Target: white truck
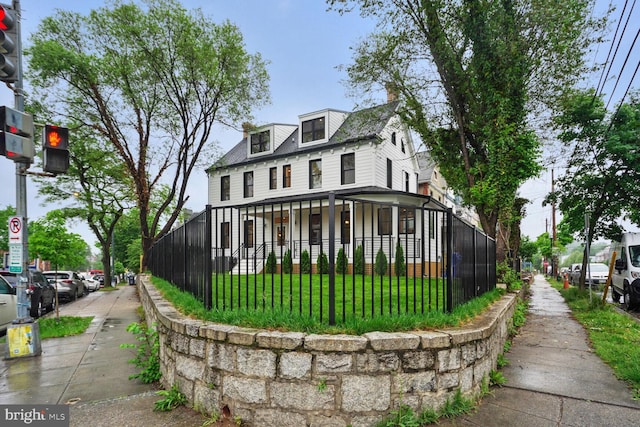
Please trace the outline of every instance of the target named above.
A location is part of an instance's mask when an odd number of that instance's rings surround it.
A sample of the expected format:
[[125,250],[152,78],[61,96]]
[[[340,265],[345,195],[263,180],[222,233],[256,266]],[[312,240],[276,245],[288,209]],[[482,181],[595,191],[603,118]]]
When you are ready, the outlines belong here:
[[622,303],[625,310],[631,310],[640,306],[640,233],[624,233],[621,238],[620,242],[612,242],[611,251],[616,251],[616,257],[612,276],[611,285],[612,297],[615,302],[620,302],[621,297],[623,297]]

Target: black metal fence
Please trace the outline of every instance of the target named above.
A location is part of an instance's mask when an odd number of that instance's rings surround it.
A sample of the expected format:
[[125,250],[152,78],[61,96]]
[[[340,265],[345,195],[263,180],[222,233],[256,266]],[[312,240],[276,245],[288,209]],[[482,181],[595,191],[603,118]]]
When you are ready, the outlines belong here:
[[495,242],[479,230],[456,217],[451,210],[420,196],[404,195],[396,197],[393,203],[371,195],[339,195],[328,194],[237,206],[210,207],[158,241],[151,249],[149,267],[153,275],[163,278],[202,301],[207,309],[228,310],[285,310],[334,324],[352,317],[370,317],[434,311],[449,312],[455,307],[496,287]]

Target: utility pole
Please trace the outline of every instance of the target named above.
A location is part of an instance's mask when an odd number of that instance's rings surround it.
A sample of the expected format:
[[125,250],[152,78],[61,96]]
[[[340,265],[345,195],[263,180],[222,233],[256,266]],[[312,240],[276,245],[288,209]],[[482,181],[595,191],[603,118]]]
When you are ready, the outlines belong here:
[[[556,222],[556,210],[555,197],[552,203],[552,241],[551,245],[552,255],[552,273],[553,277],[557,277],[557,272],[558,274],[557,267],[558,267],[557,256],[554,250],[556,246],[557,237]],[[554,191],[554,170],[552,167],[551,174],[551,192],[553,195]]]

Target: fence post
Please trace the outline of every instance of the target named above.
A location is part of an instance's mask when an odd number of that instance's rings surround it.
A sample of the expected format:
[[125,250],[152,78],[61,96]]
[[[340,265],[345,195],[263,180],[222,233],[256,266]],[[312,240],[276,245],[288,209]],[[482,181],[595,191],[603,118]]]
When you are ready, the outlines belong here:
[[446,307],[447,312],[451,312],[453,308],[453,258],[454,260],[453,253],[454,248],[453,239],[453,212],[451,208],[448,208],[446,212],[447,223],[446,232],[446,240],[447,244],[446,253],[446,274],[447,278],[446,293],[447,296]]
[[204,241],[206,262],[204,263],[205,267],[205,280],[204,282],[205,286],[204,295],[205,307],[208,311],[212,309],[212,259],[213,261],[212,252],[212,218],[211,205],[206,205],[205,212],[205,243]]
[[328,266],[329,270],[328,274],[329,274],[329,325],[335,325],[335,193],[330,191],[329,196],[329,249],[328,247],[329,255]]

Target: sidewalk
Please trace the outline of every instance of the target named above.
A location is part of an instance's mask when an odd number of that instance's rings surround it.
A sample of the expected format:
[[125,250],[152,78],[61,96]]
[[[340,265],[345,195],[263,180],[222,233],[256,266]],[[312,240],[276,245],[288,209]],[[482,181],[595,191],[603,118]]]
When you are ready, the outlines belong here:
[[501,370],[507,381],[505,386],[495,389],[492,396],[485,397],[475,413],[452,420],[441,421],[439,425],[452,426],[613,426],[640,426],[640,402],[632,400],[631,391],[624,381],[617,380],[611,368],[602,362],[589,346],[586,330],[573,318],[562,296],[539,274],[531,287],[531,294],[527,321],[513,340],[510,351],[505,355],[510,363]]
[[[138,320],[136,309],[140,304],[135,286],[120,286],[117,290],[90,293],[73,303],[60,305],[59,316],[94,316],[92,323],[84,334],[76,336],[42,340],[42,355],[0,361],[0,404],[70,404],[70,426],[201,426],[206,418],[188,408],[182,407],[170,412],[153,412],[154,402],[160,399],[151,385],[128,379],[129,375],[137,373],[138,369],[127,361],[136,355],[134,349],[120,349],[120,343],[135,343],[135,336],[126,330],[127,325]],[[54,311],[47,316],[56,316]]]

